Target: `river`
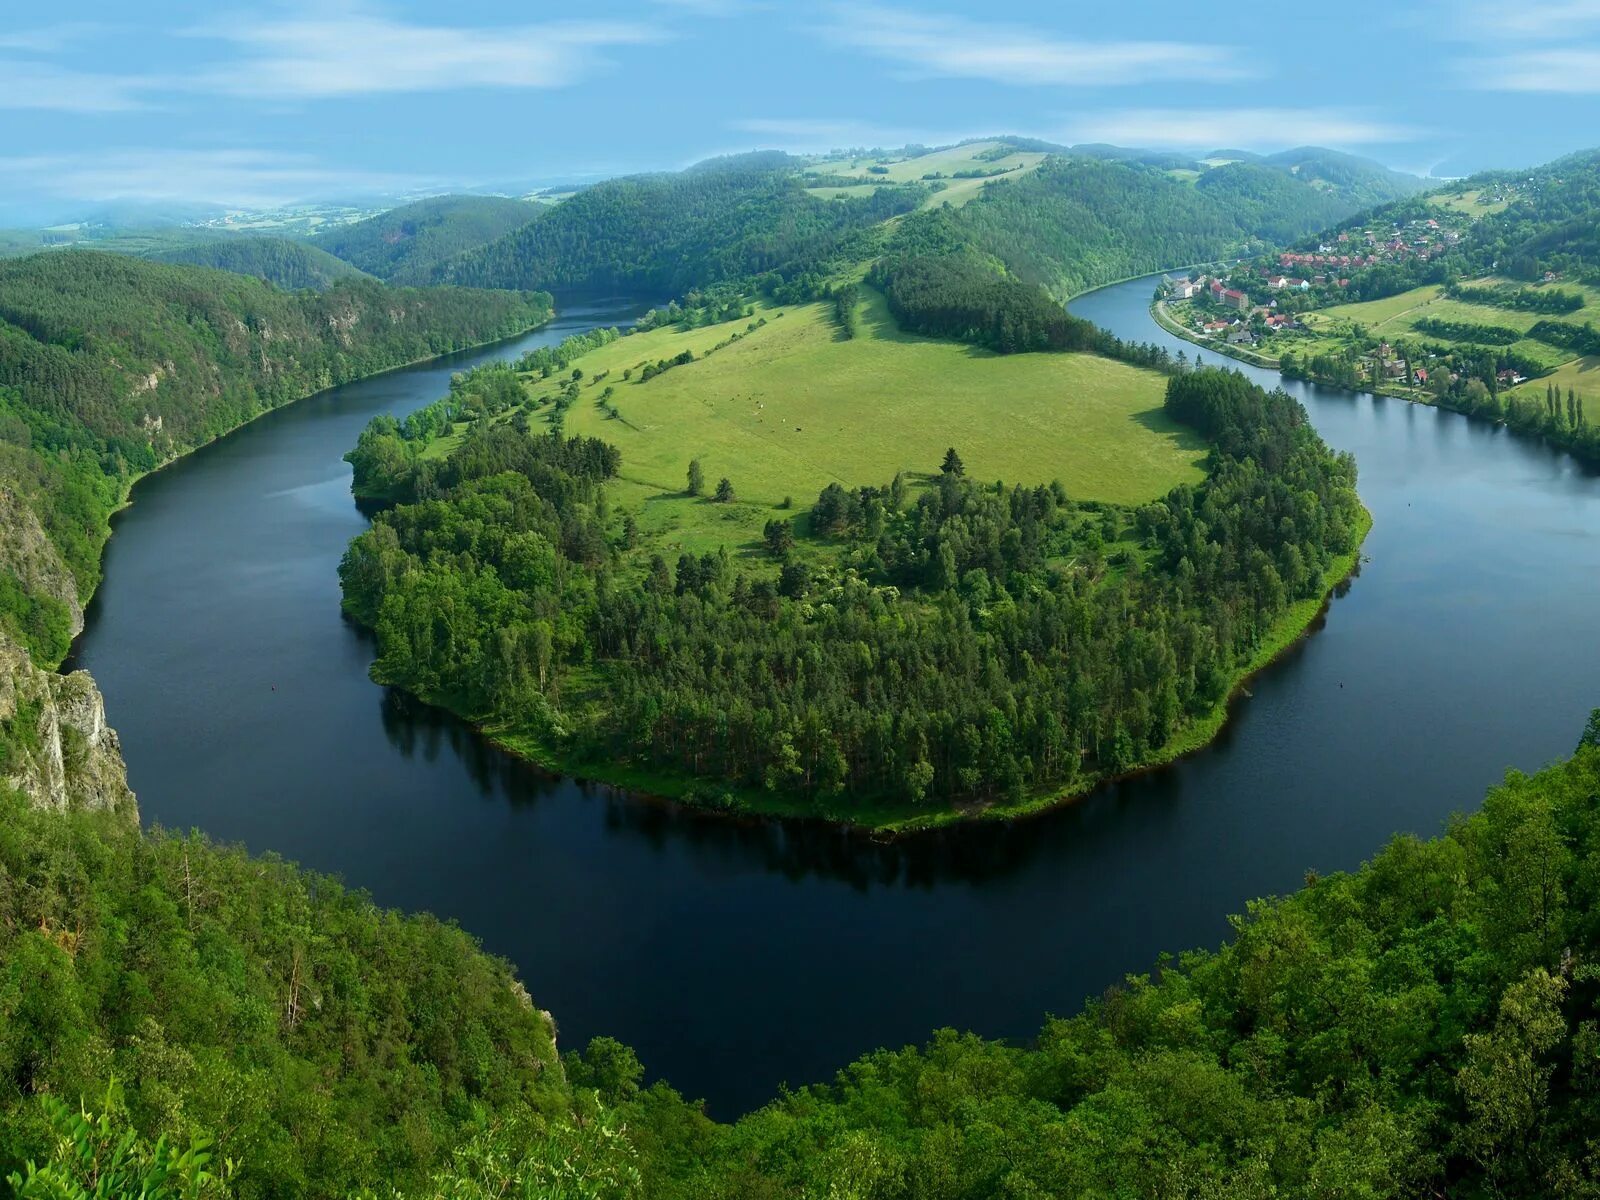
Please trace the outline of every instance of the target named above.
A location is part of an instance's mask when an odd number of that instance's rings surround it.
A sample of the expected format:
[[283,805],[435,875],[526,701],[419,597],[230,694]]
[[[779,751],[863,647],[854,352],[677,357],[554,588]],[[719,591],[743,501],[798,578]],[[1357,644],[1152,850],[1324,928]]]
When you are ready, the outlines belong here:
[[[1397,830],[1431,835],[1511,766],[1530,770],[1569,751],[1600,694],[1600,640],[1592,636],[1600,571],[1600,483],[1566,456],[1454,414],[1316,386],[1293,385],[1327,441],[1358,456],[1362,495],[1377,520],[1358,579],[1332,603],[1324,626],[1254,682],[1219,742],[1187,761],[1028,823],[947,831],[885,846],[839,831],[689,815],[532,770],[489,748],[462,724],[369,682],[370,642],[340,617],[336,564],[363,525],[342,457],[372,414],[410,411],[442,395],[450,371],[631,317],[638,309],[620,301],[580,306],[519,341],[344,387],[271,414],[140,483],[120,517],[74,664],[92,670],[105,693],[147,824],[191,828],[336,873],[386,904],[454,919],[516,965],[538,1004],[556,1014],[564,1048],[605,1032],[634,1046],[647,1067],[725,1118],[769,1099],[780,1085],[819,1081],[870,1048],[919,1042],[940,1025],[1019,1039],[1167,951],[1219,942],[1249,897],[1294,889],[1307,871],[1352,868]],[[1089,294],[1071,307],[1122,336],[1195,351],[1152,324],[1147,279]]]

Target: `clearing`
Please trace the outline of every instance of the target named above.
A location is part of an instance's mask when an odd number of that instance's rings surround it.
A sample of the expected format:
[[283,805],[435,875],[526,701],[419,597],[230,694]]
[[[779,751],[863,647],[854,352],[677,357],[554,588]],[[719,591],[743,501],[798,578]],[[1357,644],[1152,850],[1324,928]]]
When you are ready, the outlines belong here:
[[[1203,478],[1204,444],[1197,435],[1167,417],[1162,407],[1166,381],[1160,374],[1086,354],[997,354],[960,344],[902,334],[879,293],[863,288],[855,339],[841,337],[830,304],[758,308],[756,317],[692,330],[659,329],[623,338],[576,361],[585,374],[580,394],[564,418],[567,433],[597,436],[619,446],[624,467],[614,495],[621,506],[641,513],[640,526],[654,541],[695,551],[752,546],[786,499],[802,514],[831,481],[850,487],[889,483],[898,471],[923,479],[937,472],[947,447],[955,446],[973,478],[1034,485],[1059,480],[1073,499],[1137,504]],[[690,459],[700,458],[709,494],[723,476],[733,483],[737,501],[725,504],[683,495]],[[688,348],[698,359],[638,382],[643,365],[671,359]],[[552,383],[531,382],[533,395],[554,394]],[[600,406],[608,385],[616,418]]]

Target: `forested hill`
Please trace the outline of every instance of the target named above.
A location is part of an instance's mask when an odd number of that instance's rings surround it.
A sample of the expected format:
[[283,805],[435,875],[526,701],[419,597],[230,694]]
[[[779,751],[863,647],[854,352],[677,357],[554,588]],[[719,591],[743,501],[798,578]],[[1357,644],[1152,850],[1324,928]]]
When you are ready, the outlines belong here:
[[1254,163],[1236,163],[1210,170],[1191,183],[1155,166],[1100,158],[1050,158],[1036,170],[1015,179],[992,183],[963,208],[935,209],[904,220],[896,234],[896,247],[907,254],[931,248],[972,247],[1003,262],[1012,273],[1061,297],[1120,278],[1227,255],[1254,243],[1274,243],[1306,235],[1355,210],[1355,204],[1276,168]]
[[24,644],[38,662],[53,665],[62,658],[98,576],[108,517],[136,476],[274,407],[322,389],[404,363],[511,335],[549,318],[548,295],[457,289],[398,290],[361,278],[336,282],[323,291],[286,292],[252,277],[202,268],[161,264],[123,255],[71,250],[0,262],[0,508],[8,517],[0,536],[0,630]]
[[432,198],[408,204],[365,220],[329,230],[312,239],[316,246],[374,276],[398,284],[414,285],[432,283],[446,261],[487,244],[538,217],[545,210],[538,204],[497,196],[452,195]]
[[796,177],[785,171],[746,166],[738,159],[725,165],[682,173],[616,179],[588,188],[513,233],[450,264],[441,274],[443,281],[481,287],[536,287],[554,290],[635,289],[675,295],[700,285],[738,278],[827,255],[848,235],[915,207],[925,193],[918,187],[883,187],[866,200],[828,201],[809,195]]
[[325,288],[338,281],[363,276],[360,269],[315,246],[288,238],[266,237],[235,237],[202,242],[150,255],[155,261],[172,264],[208,267],[256,277],[290,291],[304,288]]
[[330,881],[191,838],[149,837],[102,815],[34,813],[0,797],[0,941],[0,1173],[39,1164],[24,1197],[141,1195],[166,1200],[352,1195],[565,1197],[571,1200],[890,1200],[1016,1197],[1594,1197],[1600,1190],[1598,1069],[1600,913],[1600,712],[1572,760],[1530,778],[1515,774],[1437,840],[1399,836],[1357,872],[1308,877],[1294,896],[1252,902],[1221,949],[1194,951],[1109,987],[1078,1016],[1049,1019],[1026,1048],[943,1029],[922,1048],[882,1049],[729,1125],[715,1123],[661,1082],[644,1089],[642,1067],[628,1047],[603,1036],[556,1061],[551,1026],[508,971],[449,926],[385,913]]

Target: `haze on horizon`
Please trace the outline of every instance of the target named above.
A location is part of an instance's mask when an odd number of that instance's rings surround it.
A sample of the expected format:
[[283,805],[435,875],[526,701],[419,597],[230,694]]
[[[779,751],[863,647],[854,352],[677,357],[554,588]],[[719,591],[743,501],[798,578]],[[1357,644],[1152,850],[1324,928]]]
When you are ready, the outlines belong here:
[[1376,1],[1276,9],[1268,16],[1175,3],[1063,8],[1040,0],[1003,0],[987,5],[876,0],[792,8],[763,0],[595,0],[580,11],[494,0],[290,0],[258,5],[152,0],[133,21],[123,5],[87,0],[66,22],[44,5],[13,12],[0,41],[0,100],[9,133],[0,163],[0,223],[46,222],[97,205],[267,207],[308,199],[511,188],[681,166],[709,155],[762,147],[801,152],[1004,134],[1198,152],[1225,146],[1269,151],[1313,143],[1362,154],[1402,170],[1444,176],[1545,161],[1589,144],[1600,108],[1600,0],[1427,3],[1400,11]]

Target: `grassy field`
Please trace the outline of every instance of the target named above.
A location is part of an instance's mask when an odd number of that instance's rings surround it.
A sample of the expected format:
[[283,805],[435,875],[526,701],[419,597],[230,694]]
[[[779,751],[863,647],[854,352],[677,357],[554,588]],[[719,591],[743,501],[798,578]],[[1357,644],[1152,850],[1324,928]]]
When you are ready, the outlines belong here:
[[[1375,301],[1336,306],[1306,315],[1303,322],[1317,333],[1335,337],[1353,325],[1363,325],[1373,335],[1394,338],[1413,335],[1434,346],[1449,347],[1452,342],[1415,330],[1416,322],[1427,319],[1505,327],[1525,333],[1542,319],[1578,325],[1594,320],[1600,309],[1600,292],[1580,285],[1559,282],[1552,287],[1583,293],[1588,301],[1585,307],[1569,314],[1543,314],[1452,299],[1446,296],[1443,288],[1431,285]],[[1571,353],[1535,339],[1523,338],[1508,348],[1549,369],[1569,361]],[[1483,279],[1472,286],[1487,286],[1508,281]]]
[[[1014,151],[1003,156],[985,160],[983,156],[998,150],[1006,144],[998,141],[986,141],[951,148],[915,157],[855,157],[820,161],[809,167],[808,174],[858,177],[866,184],[888,182],[901,183],[922,181],[925,175],[940,175],[945,187],[928,198],[923,207],[935,207],[947,204],[959,207],[978,195],[989,178],[954,179],[950,177],[961,171],[1005,171],[992,178],[1015,178],[1037,167],[1047,157],[1042,153]],[[869,195],[868,191],[835,187],[819,187],[807,190],[822,197]],[[886,172],[873,172],[872,167],[885,167]]]
[[1453,195],[1444,194],[1431,196],[1429,200],[1433,205],[1475,217],[1495,214],[1505,210],[1512,201],[1509,191],[1499,199],[1489,203],[1480,203],[1482,189],[1472,189]]
[[[1564,397],[1569,388],[1585,399],[1586,405],[1600,404],[1600,357],[1576,358],[1566,363],[1549,375],[1529,381],[1511,390],[1520,399],[1535,399],[1542,402],[1548,385],[1554,384]],[[1600,415],[1600,407],[1595,410]]]
[[[618,504],[642,513],[640,526],[653,540],[684,549],[753,548],[765,523],[788,497],[804,513],[827,484],[887,484],[899,470],[918,477],[936,473],[947,447],[955,446],[973,478],[1035,484],[1059,479],[1073,498],[1130,503],[1156,498],[1180,483],[1200,481],[1205,447],[1194,434],[1170,421],[1162,410],[1165,380],[1158,374],[1087,355],[1034,354],[1006,356],[899,333],[878,293],[866,288],[858,310],[860,331],[854,340],[841,340],[828,304],[762,309],[767,322],[733,344],[639,384],[639,366],[693,349],[698,357],[749,324],[746,320],[691,331],[657,330],[623,339],[578,360],[588,380],[609,371],[602,384],[586,386],[565,419],[568,432],[598,436],[617,445],[624,456]],[[738,501],[726,505],[683,495],[688,462],[700,458],[709,492],[723,476],[731,479]],[[597,401],[608,384],[619,418],[608,417]]]

